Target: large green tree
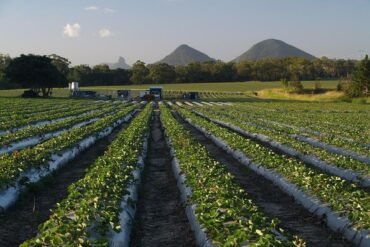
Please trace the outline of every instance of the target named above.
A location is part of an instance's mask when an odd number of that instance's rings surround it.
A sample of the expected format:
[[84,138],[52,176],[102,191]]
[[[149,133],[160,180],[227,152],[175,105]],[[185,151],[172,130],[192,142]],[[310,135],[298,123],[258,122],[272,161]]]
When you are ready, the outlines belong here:
[[95,65],[93,68],[94,73],[95,72],[104,73],[109,73],[110,71],[110,69],[108,65],[106,64],[97,64],[99,65]]
[[142,84],[148,82],[149,70],[146,66],[145,63],[140,60],[133,64],[132,71],[131,81],[135,84]]
[[71,81],[82,82],[92,71],[89,65],[83,64],[79,65],[78,65],[71,68],[70,69],[68,76],[68,80]]
[[16,83],[29,88],[36,93],[46,97],[51,95],[52,88],[61,86],[65,86],[66,81],[66,77],[52,64],[52,59],[46,56],[30,55],[22,55],[14,59],[10,62],[6,69],[6,76],[10,82]]
[[211,67],[211,74],[213,78],[213,81],[217,82],[234,81],[236,76],[236,71],[234,65],[231,63],[225,63],[221,61],[217,61],[213,63]]
[[53,54],[48,56],[51,60],[52,64],[66,77],[68,76],[70,69],[69,67],[71,63],[68,59],[55,54]]
[[175,68],[176,74],[176,82],[183,83],[201,82],[207,80],[207,78],[210,79],[210,73],[207,73],[205,70],[206,65],[199,62],[193,62],[185,66],[178,66]]
[[349,86],[346,91],[349,96],[357,97],[360,96],[364,96],[368,97],[370,93],[370,62],[367,54],[364,59],[360,61],[360,62],[357,66],[352,76],[352,80],[349,82]]
[[237,78],[238,80],[243,81],[251,80],[252,79],[253,63],[254,62],[248,61],[241,61],[243,62],[236,63],[235,66]]
[[168,83],[172,83],[174,82],[176,78],[176,74],[175,69],[174,67],[165,63],[157,63],[159,64],[154,64],[149,66],[149,77],[152,82],[158,84]]
[[11,61],[11,59],[9,55],[0,54],[0,83],[5,83],[5,74],[6,68]]

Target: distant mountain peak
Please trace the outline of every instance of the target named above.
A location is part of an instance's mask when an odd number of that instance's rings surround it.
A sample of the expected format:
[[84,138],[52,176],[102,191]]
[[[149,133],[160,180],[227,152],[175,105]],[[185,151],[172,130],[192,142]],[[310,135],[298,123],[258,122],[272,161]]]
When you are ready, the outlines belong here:
[[110,68],[111,69],[119,69],[117,68],[125,69],[129,69],[131,68],[126,62],[125,58],[121,56],[119,56],[118,61],[115,63],[107,63],[107,64]]
[[276,39],[266,39],[254,45],[247,51],[235,59],[234,61],[252,60],[253,61],[260,60],[268,58],[275,58],[296,57],[301,57],[310,60],[316,59],[314,56],[302,50],[284,42],[280,40]]
[[181,44],[181,45],[177,47],[174,51],[158,62],[161,63],[167,63],[167,64],[175,66],[180,65],[186,65],[192,62],[198,62],[213,61],[215,60],[202,52],[193,48],[186,44]]
[[177,49],[178,49],[181,48],[179,49],[184,48],[192,48],[188,45],[186,44],[182,44],[178,46]]
[[126,61],[124,57],[120,56],[118,60],[119,64],[120,62],[125,63]]

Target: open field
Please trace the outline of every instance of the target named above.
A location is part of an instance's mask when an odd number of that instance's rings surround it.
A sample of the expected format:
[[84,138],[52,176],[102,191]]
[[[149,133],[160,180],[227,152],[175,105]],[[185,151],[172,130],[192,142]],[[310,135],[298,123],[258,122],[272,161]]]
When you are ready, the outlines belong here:
[[[130,89],[141,90],[146,89],[151,86],[163,86],[164,90],[181,91],[195,91],[228,92],[238,92],[255,91],[259,91],[265,89],[277,88],[281,88],[282,86],[280,82],[265,82],[252,81],[248,82],[230,82],[208,83],[185,83],[181,84],[145,85],[114,86],[101,86],[85,87],[82,89],[94,90],[107,93],[118,90],[123,89]],[[24,90],[0,90],[0,97],[6,97],[19,96]],[[323,89],[335,89],[339,81],[320,81],[321,85]],[[69,95],[68,89],[54,89],[53,96],[58,97],[65,97]],[[304,87],[308,89],[312,89],[315,82],[311,81],[304,81],[303,83]]]
[[[205,241],[215,246],[243,246],[246,242],[266,246],[369,246],[370,212],[370,124],[368,120],[370,106],[340,102],[336,103],[252,101],[245,103],[224,103],[212,101],[164,101],[157,104],[132,102],[61,99],[26,99],[0,98],[0,210],[0,246],[67,246],[122,245],[131,242],[131,246],[196,246]],[[94,237],[99,231],[99,238]]]
[[[194,91],[199,92],[199,96],[201,100],[209,101],[216,100],[220,101],[245,102],[265,100],[290,101],[302,101],[337,102],[344,101],[362,104],[366,103],[370,103],[370,98],[363,98],[349,99],[345,97],[343,92],[336,92],[337,81],[320,81],[322,92],[314,95],[311,91],[314,87],[315,82],[309,81],[302,82],[307,93],[297,94],[287,93],[282,87],[281,82],[260,82],[253,81],[249,82],[235,82],[213,83],[209,83],[169,84],[159,85],[164,87],[164,98],[168,100],[175,99],[181,99],[183,94],[187,91]],[[117,90],[127,89],[132,91],[131,97],[136,98],[141,90],[147,89],[151,86],[159,86],[157,85],[131,85],[129,86],[106,86],[82,87],[81,90],[91,90],[96,91],[100,94],[109,95],[116,99],[117,95]],[[18,89],[14,90],[0,90],[0,97],[18,97],[23,93],[24,89]],[[65,88],[55,88],[52,97],[59,98],[68,98],[71,92]]]
[[[18,97],[27,89],[12,89],[10,90],[0,90],[0,97]],[[52,97],[68,97],[70,94],[68,88],[54,88]]]
[[[148,88],[150,86],[163,86],[165,90],[186,91],[202,91],[225,92],[234,92],[257,91],[272,88],[280,88],[282,87],[280,82],[266,82],[250,81],[248,82],[230,82],[208,83],[190,83],[174,84],[152,85],[134,85],[119,87],[121,86],[88,87],[86,88],[95,89],[116,90],[121,88],[134,89],[138,89],[140,90]],[[335,89],[338,81],[319,81],[324,89]],[[303,84],[305,88],[313,88],[315,82],[309,81],[304,81]]]

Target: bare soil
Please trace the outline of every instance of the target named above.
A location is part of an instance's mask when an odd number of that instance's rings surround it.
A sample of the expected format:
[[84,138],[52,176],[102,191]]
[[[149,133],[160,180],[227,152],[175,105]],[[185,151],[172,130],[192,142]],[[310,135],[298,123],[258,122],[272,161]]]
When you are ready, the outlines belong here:
[[23,193],[17,203],[10,208],[2,215],[0,215],[0,246],[9,247],[18,246],[24,241],[37,235],[38,229],[38,225],[46,221],[50,215],[50,209],[54,208],[57,203],[67,197],[68,193],[68,186],[85,176],[86,170],[99,156],[103,155],[110,143],[114,140],[117,135],[128,124],[124,124],[114,129],[112,133],[106,137],[97,141],[94,145],[84,151],[74,159],[61,168],[60,170],[49,176],[36,185],[32,186],[28,191]]
[[176,112],[174,115],[177,119],[192,135],[199,143],[205,146],[211,156],[218,161],[226,166],[230,173],[234,175],[236,181],[243,187],[250,197],[261,209],[269,218],[276,218],[280,220],[279,226],[294,235],[297,235],[306,241],[307,246],[322,247],[331,247],[354,246],[344,239],[341,235],[330,230],[323,221],[314,216],[301,205],[295,202],[294,198],[286,194],[270,181],[261,176],[244,166],[229,154],[219,147],[199,131],[183,120]]
[[195,245],[194,235],[191,229],[185,213],[185,209],[181,202],[180,195],[172,169],[170,152],[164,138],[159,119],[159,111],[155,110],[151,128],[151,136],[149,143],[148,155],[145,168],[143,174],[142,184],[140,190],[136,216],[132,236],[131,247],[148,246],[153,247],[157,246],[176,247],[186,246],[190,247]]

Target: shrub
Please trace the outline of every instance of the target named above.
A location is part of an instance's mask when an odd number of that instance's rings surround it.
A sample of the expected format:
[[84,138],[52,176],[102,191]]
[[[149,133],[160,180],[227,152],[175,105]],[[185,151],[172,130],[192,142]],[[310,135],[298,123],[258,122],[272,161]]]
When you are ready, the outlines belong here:
[[281,82],[282,86],[286,89],[289,87],[289,83],[287,79],[282,79]]
[[321,84],[320,82],[315,82],[314,85],[313,93],[316,94],[321,92],[322,91]]
[[338,83],[336,87],[336,91],[340,92],[341,91],[343,90],[342,84],[340,83]]
[[352,103],[357,104],[367,104],[367,102],[365,98],[354,98],[353,100],[352,98]]
[[351,98],[358,97],[362,96],[362,92],[361,88],[355,85],[356,84],[353,80],[349,78],[343,84],[343,90],[346,96],[350,97]]
[[291,81],[289,84],[290,91],[288,92],[292,93],[296,93],[299,94],[304,92],[304,88],[302,83],[300,82],[302,81]]
[[364,96],[368,97],[370,94],[370,62],[367,54],[364,59],[360,61],[355,70],[350,81],[347,83],[347,87],[345,91],[346,94],[350,97],[359,97]]

